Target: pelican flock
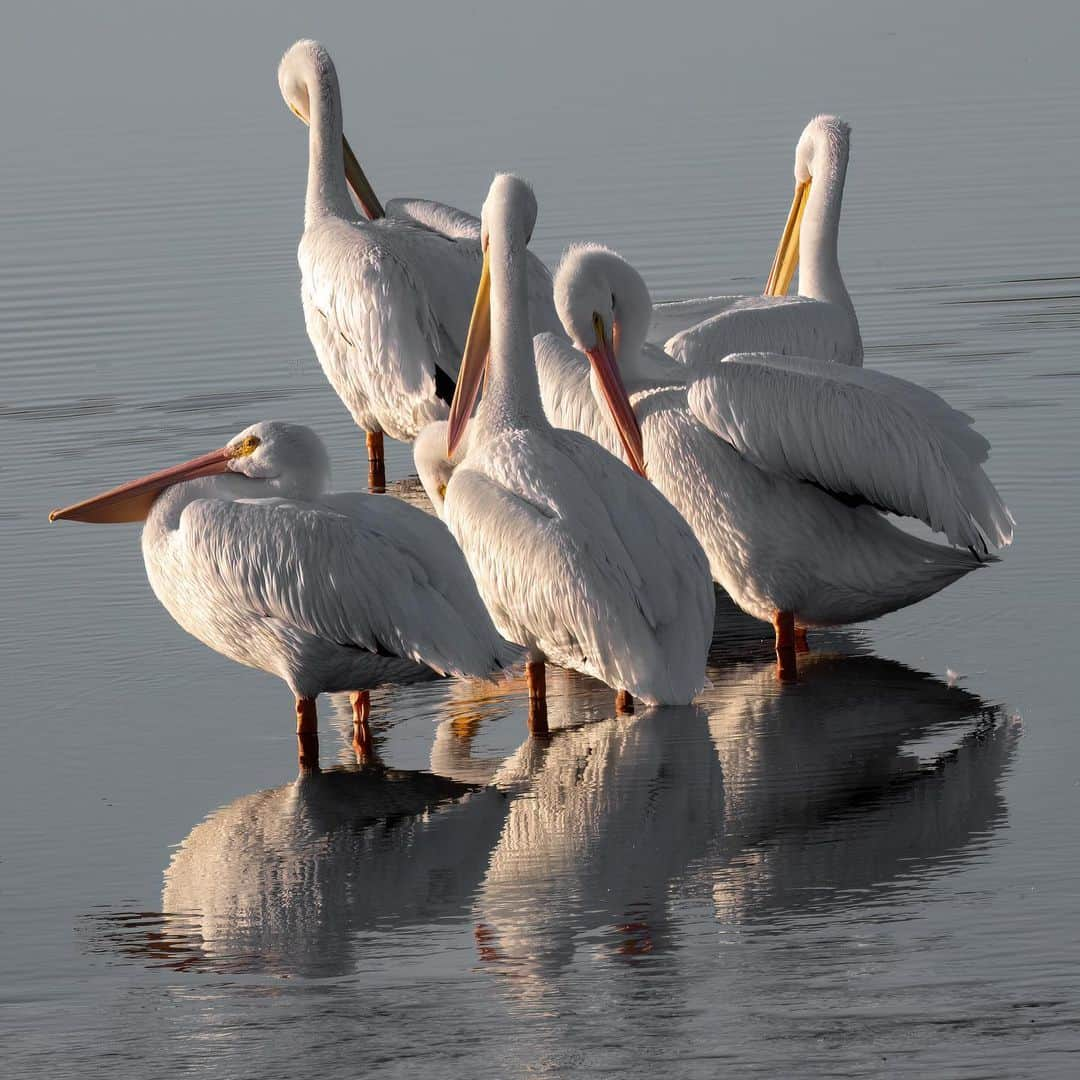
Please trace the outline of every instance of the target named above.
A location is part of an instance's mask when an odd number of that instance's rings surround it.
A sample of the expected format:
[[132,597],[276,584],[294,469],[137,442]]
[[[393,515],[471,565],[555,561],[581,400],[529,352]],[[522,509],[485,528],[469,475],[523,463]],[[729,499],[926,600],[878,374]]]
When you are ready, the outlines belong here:
[[[509,173],[496,173],[479,216],[424,198],[380,201],[345,137],[338,75],[326,48],[305,38],[289,48],[278,65],[279,92],[308,129],[307,183],[299,251],[300,295],[308,338],[329,382],[366,436],[372,493],[330,493],[327,450],[311,429],[274,420],[248,426],[222,448],[56,511],[50,518],[102,523],[143,521],[142,548],[151,589],[177,622],[213,650],[284,679],[295,697],[302,761],[317,751],[315,698],[322,692],[350,693],[358,750],[369,744],[370,689],[443,676],[491,678],[524,661],[533,730],[545,730],[545,663],[576,669],[615,690],[615,712],[632,712],[634,697],[652,706],[689,705],[703,687],[714,622],[714,581],[749,615],[772,625],[780,679],[796,679],[806,628],[864,621],[917,602],[989,562],[1013,539],[1013,518],[984,470],[990,447],[968,416],[916,384],[864,367],[860,322],[839,265],[838,234],[850,147],[849,125],[831,114],[812,118],[796,144],[794,197],[762,296],[711,297],[653,305],[647,284],[630,264],[601,244],[572,245],[554,277],[529,248],[538,206],[530,184]],[[409,444],[434,516],[385,493],[382,434]],[[917,518],[945,541],[922,540],[889,519]],[[798,269],[798,296],[787,295]]]

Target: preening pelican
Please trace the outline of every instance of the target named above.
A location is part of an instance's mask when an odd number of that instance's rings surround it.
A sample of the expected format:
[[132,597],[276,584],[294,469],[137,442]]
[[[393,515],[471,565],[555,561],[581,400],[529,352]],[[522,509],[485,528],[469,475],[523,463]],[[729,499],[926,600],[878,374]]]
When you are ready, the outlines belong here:
[[[848,124],[834,116],[822,115],[810,121],[798,141],[795,160],[795,197],[775,255],[763,296],[738,296],[655,305],[650,340],[661,341],[669,330],[665,351],[684,364],[717,363],[733,352],[761,351],[810,357],[861,367],[863,348],[854,307],[840,271],[837,248],[842,197],[849,153],[850,131]],[[799,269],[798,296],[786,296],[797,265]],[[709,308],[723,308],[716,315],[702,317]],[[703,320],[690,326],[695,315]]]
[[[704,666],[711,635],[714,601],[705,554],[677,513],[652,487],[592,441],[576,433],[552,428],[542,411],[528,318],[526,249],[537,215],[532,188],[516,177],[501,174],[493,181],[482,211],[484,266],[448,426],[447,481],[430,475],[430,461],[418,461],[428,491],[444,483],[440,512],[464,553],[499,632],[528,649],[531,699],[542,702],[545,659],[582,671],[649,703],[687,704],[705,682]],[[631,460],[640,471],[640,433],[608,348],[593,353],[598,383]],[[462,442],[474,400],[486,372],[484,396]]]
[[[381,466],[383,433],[410,443],[428,422],[446,417],[464,345],[468,313],[480,277],[479,221],[464,212],[425,200],[402,199],[383,208],[343,135],[341,101],[337,74],[328,52],[316,42],[301,39],[285,53],[278,70],[279,88],[289,108],[309,126],[309,161],[304,232],[299,245],[302,302],[309,339],[329,381],[367,437],[370,460]],[[530,257],[530,307],[535,326],[557,330],[559,325],[552,302],[550,274],[538,259]],[[347,178],[370,221],[358,219],[346,186]]]
[[156,597],[185,630],[222,655],[281,677],[295,694],[302,758],[317,750],[316,696],[321,692],[352,692],[357,738],[366,738],[369,689],[383,682],[413,682],[439,673],[485,676],[514,661],[516,651],[497,635],[460,553],[443,525],[430,515],[388,496],[325,492],[331,467],[324,445],[309,427],[281,422],[261,422],[246,429],[220,449],[52,513],[49,518],[101,523],[143,521],[142,546],[148,578]]
[[[645,341],[650,305],[647,287],[632,266],[606,247],[586,246],[570,249],[555,275],[556,302],[576,350],[556,335],[538,335],[535,341],[541,393],[551,423],[575,427],[620,454],[620,435],[606,421],[585,355],[615,340],[618,367],[640,425],[648,476],[687,520],[709,557],[712,574],[745,612],[774,624],[782,677],[793,674],[794,627],[823,626],[868,620],[919,601],[987,562],[988,545],[1009,544],[1014,520],[981,467],[990,447],[966,417],[930,391],[884,373],[810,359],[759,353],[736,354],[717,364],[688,369]],[[924,541],[894,527],[878,510],[918,518],[962,549]]]

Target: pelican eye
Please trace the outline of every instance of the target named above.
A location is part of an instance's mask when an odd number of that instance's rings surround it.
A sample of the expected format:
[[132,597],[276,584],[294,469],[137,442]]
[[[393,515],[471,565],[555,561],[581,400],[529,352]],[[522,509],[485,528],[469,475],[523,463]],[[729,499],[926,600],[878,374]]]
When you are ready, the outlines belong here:
[[237,443],[230,447],[230,458],[239,458],[249,456],[260,446],[261,440],[256,436],[250,435],[245,437]]
[[606,333],[603,318],[600,313],[594,311],[592,319],[594,330],[596,334],[597,343],[602,345],[606,340]]

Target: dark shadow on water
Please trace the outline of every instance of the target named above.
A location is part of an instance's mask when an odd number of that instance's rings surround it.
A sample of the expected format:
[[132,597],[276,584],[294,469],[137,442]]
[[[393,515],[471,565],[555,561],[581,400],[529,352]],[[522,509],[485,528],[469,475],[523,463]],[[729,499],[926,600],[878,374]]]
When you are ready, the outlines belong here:
[[507,682],[471,707],[469,683],[456,685],[434,739],[431,772],[401,772],[383,767],[337,768],[239,799],[210,815],[180,845],[165,874],[163,909],[172,914],[123,912],[90,918],[90,948],[180,970],[336,977],[411,951],[455,945],[454,965],[506,976],[513,996],[541,997],[575,964],[672,962],[685,931],[685,903],[710,909],[717,927],[781,934],[798,920],[839,918],[854,910],[871,919],[876,905],[976,857],[1006,817],[1000,783],[1016,747],[1019,725],[975,695],[899,664],[859,652],[858,638],[839,637],[847,652],[803,656],[799,683],[779,686],[767,647],[752,637],[709,669],[713,686],[695,707],[640,710],[634,717],[613,717],[610,690],[558,671],[550,684],[551,733],[543,737],[517,736],[518,749],[498,755],[473,749],[495,695],[508,701],[502,723],[516,723],[524,707],[522,686]]

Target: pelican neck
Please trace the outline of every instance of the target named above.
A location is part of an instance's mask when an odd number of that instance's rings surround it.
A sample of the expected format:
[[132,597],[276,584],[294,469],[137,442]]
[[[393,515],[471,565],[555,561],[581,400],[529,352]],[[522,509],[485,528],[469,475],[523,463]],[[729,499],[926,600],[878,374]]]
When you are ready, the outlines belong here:
[[308,92],[310,113],[309,134],[309,164],[305,208],[305,225],[310,226],[319,218],[330,215],[353,220],[356,215],[345,181],[343,145],[343,124],[339,89],[335,72],[332,68],[321,73],[313,72],[308,79]]
[[829,153],[825,167],[813,176],[806,208],[800,230],[798,295],[839,304],[853,311],[853,306],[841,273],[838,260],[838,238],[842,200],[847,164],[847,151],[840,153]]
[[527,246],[523,234],[511,219],[489,233],[489,258],[491,282],[491,337],[488,373],[477,421],[481,427],[489,431],[547,426],[547,422],[543,411],[529,319]]

